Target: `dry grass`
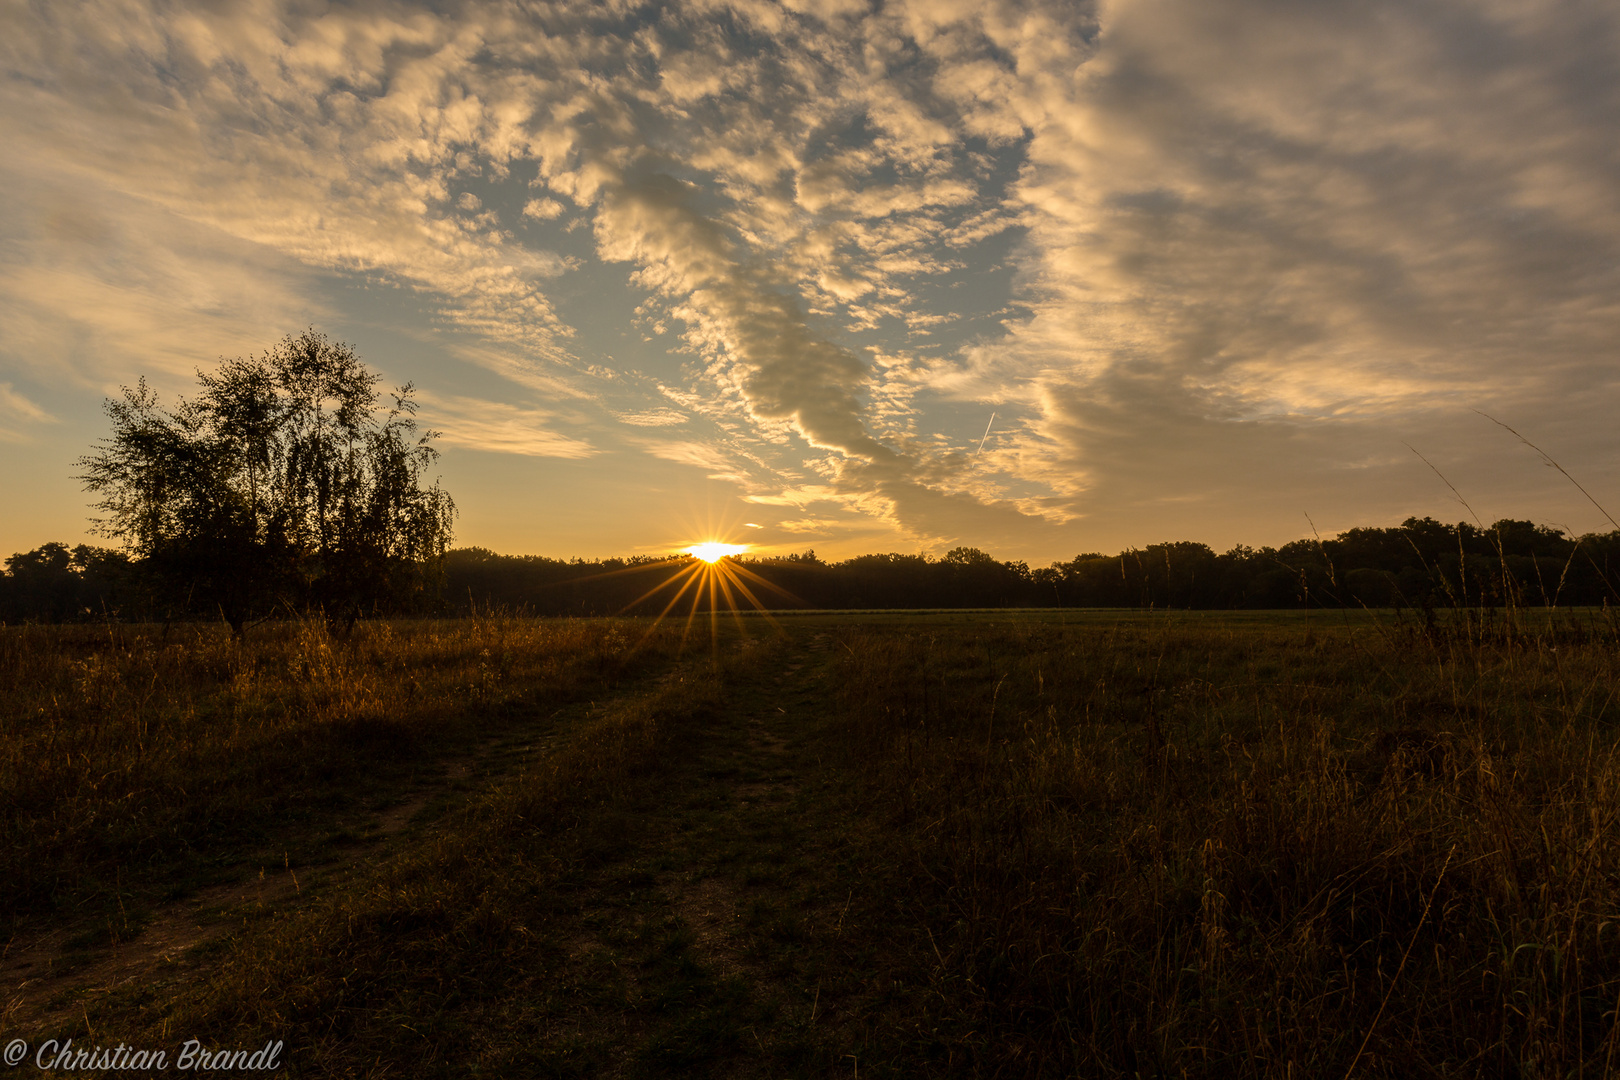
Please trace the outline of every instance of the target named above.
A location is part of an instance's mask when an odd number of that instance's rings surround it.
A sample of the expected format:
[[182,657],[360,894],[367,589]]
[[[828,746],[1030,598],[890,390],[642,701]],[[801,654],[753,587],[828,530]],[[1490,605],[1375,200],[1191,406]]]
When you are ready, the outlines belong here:
[[720,690],[713,671],[700,668],[603,709],[562,748],[473,800],[420,842],[347,890],[332,892],[243,936],[217,971],[176,1001],[151,994],[150,1022],[175,1030],[282,1033],[311,1071],[321,1075],[387,1074],[403,1069],[415,1075],[462,1075],[472,1066],[502,1074],[556,1048],[533,1028],[536,1004],[558,993],[551,975],[558,965],[560,911],[551,890],[578,854],[575,836],[584,821],[621,803],[627,792],[656,770],[681,729],[714,707]]
[[644,668],[657,671],[674,653],[670,639],[661,632],[634,650],[642,628],[606,620],[480,620],[361,624],[347,637],[334,637],[321,621],[263,626],[238,643],[222,627],[0,628],[0,806],[7,807],[0,839],[0,910],[14,921],[166,878],[171,892],[184,875],[235,857],[245,846],[272,840],[277,826],[307,823],[443,750],[500,728],[504,718],[605,691]]
[[1395,1076],[1605,1076],[1614,1068],[1620,1032],[1620,772],[1616,640],[1605,624],[1517,626],[1512,633],[1422,631],[1388,626],[1125,618],[1111,625],[1043,626],[1004,620],[994,627],[847,631],[839,676],[844,746],[889,834],[896,877],[883,886],[911,910],[932,991],[907,1053],[943,1071],[1002,1075]]
[[[824,616],[782,621],[803,643],[725,638],[717,655],[675,660],[679,628],[635,652],[633,623],[489,620],[376,626],[336,641],[315,625],[272,628],[242,647],[223,634],[19,630],[2,638],[8,901],[40,914],[63,899],[236,851],[271,819],[297,824],[366,781],[573,700],[576,718],[521,771],[496,776],[364,871],[266,913],[184,961],[183,977],[92,1002],[83,1023],[157,1046],[184,1030],[227,1045],[285,1038],[302,1073],[321,1075],[820,1075],[857,1058],[861,1076],[1609,1076],[1620,1056],[1620,648],[1611,622],[1569,614],[1397,625],[1369,617],[1091,615]],[[780,810],[756,807],[761,779],[793,763]],[[760,717],[788,726],[766,741]]]

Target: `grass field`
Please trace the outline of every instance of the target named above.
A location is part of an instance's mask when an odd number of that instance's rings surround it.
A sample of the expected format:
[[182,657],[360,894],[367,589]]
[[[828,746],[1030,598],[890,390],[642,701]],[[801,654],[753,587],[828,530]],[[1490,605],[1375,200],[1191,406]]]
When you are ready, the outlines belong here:
[[216,628],[0,630],[0,804],[7,807],[0,892],[7,921],[5,1038],[176,1049],[183,1040],[250,1049],[281,1039],[288,1073],[301,1076],[1608,1076],[1620,1034],[1620,749],[1616,630],[1604,612],[1400,622],[1386,614],[1056,612],[818,613],[720,623],[716,636],[628,620],[364,624],[336,639],[317,623],[260,627],[241,645]]

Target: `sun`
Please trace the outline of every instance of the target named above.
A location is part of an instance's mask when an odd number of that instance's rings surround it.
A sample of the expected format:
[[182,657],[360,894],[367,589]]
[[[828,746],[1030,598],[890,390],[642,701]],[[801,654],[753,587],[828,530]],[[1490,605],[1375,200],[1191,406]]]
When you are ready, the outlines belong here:
[[692,545],[685,549],[684,552],[706,562],[712,564],[724,557],[744,553],[750,545],[742,544],[729,544],[711,541]]
[[681,636],[683,650],[700,610],[707,612],[711,648],[718,648],[718,626],[723,607],[728,610],[745,637],[749,631],[743,616],[750,606],[779,634],[784,633],[767,606],[754,591],[755,587],[778,595],[795,607],[806,607],[802,600],[731,557],[749,551],[754,545],[707,541],[689,545],[670,557],[648,563],[635,562],[602,575],[637,574],[666,569],[667,575],[621,609],[621,614],[632,611],[659,594],[668,592],[669,598],[657,612],[642,639],[644,643],[658,625],[690,595]]

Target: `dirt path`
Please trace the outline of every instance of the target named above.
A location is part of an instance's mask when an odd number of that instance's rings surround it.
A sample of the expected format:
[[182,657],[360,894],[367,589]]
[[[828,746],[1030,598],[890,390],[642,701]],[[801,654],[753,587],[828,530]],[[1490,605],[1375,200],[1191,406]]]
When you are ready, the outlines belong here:
[[[864,822],[854,815],[825,731],[837,690],[828,669],[835,642],[812,627],[798,626],[726,680],[722,704],[676,733],[658,770],[578,819],[545,847],[551,868],[507,917],[526,942],[524,964],[497,981],[514,989],[473,1005],[458,1024],[489,1032],[465,1050],[488,1072],[601,1077],[689,1076],[762,1077],[847,1075],[865,1071],[871,1022],[892,992],[866,973],[893,968],[875,956],[862,873]],[[10,950],[3,967],[11,1025],[44,1031],[82,1016],[84,1025],[135,1022],[143,988],[168,1001],[206,982],[236,946],[199,947],[320,897],[361,889],[392,852],[433,830],[440,813],[566,741],[575,726],[561,721],[546,730],[516,731],[461,757],[369,821],[362,836],[327,866],[266,868],[265,877],[201,892],[156,911],[136,936],[75,955],[61,939],[43,937]],[[323,1075],[320,1055],[299,1047],[302,1066]],[[609,709],[643,688],[627,687]]]
[[856,893],[844,858],[849,833],[846,810],[828,790],[816,729],[829,713],[833,689],[825,668],[832,642],[825,634],[801,633],[776,669],[730,687],[728,706],[685,751],[664,782],[637,811],[638,840],[561,884],[573,909],[563,967],[553,977],[571,990],[548,1004],[558,1070],[605,1076],[677,1075],[774,1076],[845,1074],[860,1060],[863,1002],[871,996],[855,941],[844,934]]
[[312,865],[271,864],[238,882],[209,886],[131,917],[126,911],[100,925],[70,920],[25,928],[0,949],[0,1022],[8,1028],[45,1029],[62,1016],[83,1013],[85,1001],[133,986],[151,986],[181,976],[185,955],[233,930],[342,885],[388,854],[397,838],[432,825],[418,821],[430,807],[441,810],[467,797],[491,776],[502,774],[548,751],[561,736],[552,722],[566,709],[493,736],[441,762],[437,771],[418,775],[387,807],[348,823],[348,837],[336,851]]

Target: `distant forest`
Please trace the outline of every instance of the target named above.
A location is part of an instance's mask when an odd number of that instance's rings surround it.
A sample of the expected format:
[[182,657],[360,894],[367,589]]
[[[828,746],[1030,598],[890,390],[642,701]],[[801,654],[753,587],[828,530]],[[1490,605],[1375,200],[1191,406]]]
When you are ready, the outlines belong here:
[[[1503,520],[1487,528],[1412,517],[1396,528],[1356,528],[1330,539],[1301,539],[1279,548],[1238,546],[1223,554],[1191,541],[1155,544],[1114,554],[1089,553],[1041,568],[999,560],[975,548],[957,548],[941,557],[882,553],[825,563],[811,551],[780,557],[745,557],[735,560],[753,597],[773,609],[1104,607],[1159,609],[1442,608],[1506,606],[1574,606],[1620,604],[1620,531],[1571,538],[1561,531],[1527,521]],[[470,610],[543,615],[650,614],[664,609],[676,588],[660,588],[690,557],[574,560],[502,555],[480,548],[461,548],[444,558],[437,600],[428,608],[375,614],[465,614]],[[0,581],[0,619],[6,622],[149,621],[211,617],[181,596],[163,590],[138,562],[108,549],[52,543],[8,559]],[[690,611],[692,593],[685,594],[675,610]],[[710,603],[705,590],[698,610]]]

